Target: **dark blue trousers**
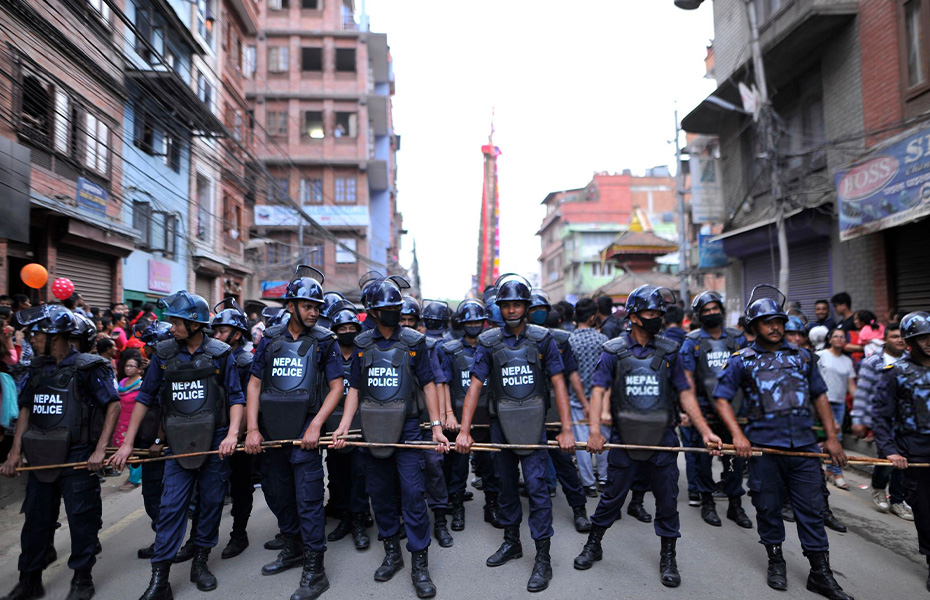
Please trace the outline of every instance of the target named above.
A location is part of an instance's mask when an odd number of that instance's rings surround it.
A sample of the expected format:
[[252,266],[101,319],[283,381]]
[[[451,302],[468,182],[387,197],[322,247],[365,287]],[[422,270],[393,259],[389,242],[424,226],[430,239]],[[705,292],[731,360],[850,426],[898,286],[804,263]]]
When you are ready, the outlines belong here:
[[[655,534],[662,537],[680,537],[680,522],[677,506],[679,469],[677,463],[677,453],[669,452],[656,452],[646,460],[634,460],[623,449],[610,449],[608,456],[607,483],[596,509],[591,518],[592,524],[608,528],[619,518],[628,493],[632,487],[635,492],[634,482],[638,481],[652,490],[656,500],[656,512],[654,522]],[[678,447],[679,441],[673,429],[668,429],[659,445],[673,447]],[[620,443],[619,437],[614,430],[611,437],[612,443]]]
[[[496,462],[493,456],[498,453],[483,452],[477,452],[472,454],[474,462],[476,476],[481,478],[483,483],[483,490],[485,494],[490,493],[495,494],[500,492],[500,478]],[[490,432],[489,428],[473,428],[471,433],[474,441],[483,443],[491,441]],[[467,480],[467,469],[465,476]]]
[[[586,497],[578,471],[573,462],[570,454],[564,453],[557,449],[548,451],[551,462],[554,469],[557,480],[562,486],[563,492],[570,507],[575,508],[581,507],[586,505]],[[556,440],[556,433],[553,431],[547,433],[547,439]]]
[[144,508],[151,521],[152,530],[155,531],[158,519],[160,502],[163,489],[163,481],[166,461],[158,461],[160,462],[144,463],[141,466],[142,470],[141,477],[141,486]]
[[[534,540],[547,539],[554,535],[552,507],[547,480],[549,457],[547,450],[537,450],[526,456],[520,456],[510,450],[503,450],[494,454],[500,478],[499,519],[504,526],[519,525],[522,520],[522,507],[518,489],[518,467],[522,468],[524,482],[528,493],[530,514],[528,519],[531,535]],[[507,443],[498,420],[492,417],[490,427],[492,443]],[[540,431],[540,444],[546,445],[545,431]]]
[[350,448],[346,451],[339,451],[327,450],[326,458],[330,498],[335,508],[343,513],[363,513],[369,510],[368,496],[365,490],[365,459],[359,448]]
[[[729,498],[738,498],[746,494],[742,484],[746,459],[728,456],[723,456],[722,460],[724,465],[722,476],[722,491]],[[713,457],[709,454],[686,453],[686,458],[693,457],[695,462],[696,486],[696,491],[700,493],[711,493],[715,491],[716,485],[713,476]],[[704,448],[703,440],[696,430],[691,440],[691,447]],[[720,435],[725,443],[732,443],[732,438]]]
[[[697,481],[697,458],[695,453],[685,453],[686,477],[688,484],[688,493],[699,493]],[[695,447],[695,439],[698,433],[691,427],[687,427],[681,426],[679,429],[682,442],[686,447]]]
[[[96,560],[94,549],[100,527],[100,484],[97,475],[87,471],[66,469],[54,483],[40,483],[31,472],[28,477],[25,499],[22,508],[25,520],[21,536],[22,552],[17,563],[20,572],[40,572],[46,568],[45,558],[47,550],[54,541],[55,524],[58,518],[61,503],[64,499],[71,537],[71,551],[68,562],[68,567],[74,570],[94,567]],[[86,455],[77,461],[86,459]]]
[[[218,534],[224,499],[227,487],[229,469],[228,460],[220,458],[216,455],[210,455],[198,469],[191,470],[183,468],[176,460],[165,461],[164,483],[158,515],[154,552],[152,564],[172,560],[181,546],[186,531],[189,506],[196,482],[199,489],[199,519],[190,539],[197,547],[212,548],[218,543]],[[216,450],[225,434],[216,435],[211,449]]]
[[254,486],[252,482],[252,472],[255,457],[244,452],[237,452],[228,459],[230,467],[229,483],[230,495],[232,502],[232,507],[230,513],[233,518],[232,533],[238,535],[244,535],[253,507]]
[[291,536],[299,534],[305,547],[318,551],[326,551],[325,518],[323,503],[324,490],[322,457],[319,450],[305,451],[293,446],[266,450],[263,454],[261,467],[262,487],[267,503],[278,521],[279,530],[282,534]]
[[[785,528],[781,513],[786,488],[794,510],[799,537],[803,551],[828,551],[829,545],[824,525],[824,496],[821,489],[823,477],[820,460],[815,458],[793,457],[765,454],[749,458],[749,471],[748,488],[756,514],[761,544],[782,544],[785,539]],[[806,447],[792,448],[792,450],[808,452],[821,452],[816,443]]]
[[[448,494],[460,493],[465,491],[469,469],[469,455],[451,451],[444,457],[443,466],[445,475]],[[455,438],[447,435],[451,441]]]
[[[445,455],[433,452],[424,452],[423,460],[424,480],[428,507],[431,511],[448,509],[448,491],[446,483],[444,468]],[[422,440],[432,441],[431,430],[421,430]]]
[[[401,496],[402,511],[407,538],[406,548],[413,553],[427,548],[430,544],[429,526],[430,522],[426,503],[423,497],[425,490],[423,466],[423,455],[429,451],[397,449],[388,458],[378,458],[365,452],[365,470],[366,490],[370,498],[381,539],[392,537],[399,534],[400,522],[395,499],[395,474],[398,478]],[[419,419],[409,417],[405,423],[401,438],[401,442],[421,440]]]

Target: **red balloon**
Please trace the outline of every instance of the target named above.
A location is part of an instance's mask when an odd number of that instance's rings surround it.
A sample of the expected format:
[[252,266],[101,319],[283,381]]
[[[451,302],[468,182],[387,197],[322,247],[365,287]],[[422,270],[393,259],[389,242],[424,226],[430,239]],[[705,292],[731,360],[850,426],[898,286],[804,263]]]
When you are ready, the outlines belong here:
[[63,301],[72,296],[74,292],[74,284],[70,279],[64,278],[58,278],[53,282],[52,289],[53,295],[58,299]]

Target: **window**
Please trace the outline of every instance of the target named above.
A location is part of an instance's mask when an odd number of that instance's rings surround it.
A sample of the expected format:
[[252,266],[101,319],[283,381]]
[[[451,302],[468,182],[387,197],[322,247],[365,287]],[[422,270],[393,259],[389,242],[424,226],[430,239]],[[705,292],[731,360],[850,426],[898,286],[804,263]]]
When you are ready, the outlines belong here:
[[166,132],[163,137],[163,150],[164,164],[175,172],[180,172],[180,155],[181,151],[180,142],[174,134]]
[[167,67],[176,72],[180,73],[180,62],[178,58],[176,53],[172,50],[167,47],[165,49],[164,62]]
[[323,200],[323,183],[321,179],[317,178],[302,178],[300,181],[300,202],[303,204],[322,204]]
[[84,146],[84,159],[82,162],[86,167],[93,170],[102,175],[107,175],[107,164],[109,141],[109,130],[105,123],[88,112],[85,117]]
[[335,52],[336,56],[336,72],[356,72],[356,52],[354,48],[337,48]]
[[904,15],[904,46],[906,53],[906,63],[908,87],[914,87],[920,85],[927,79],[926,66],[926,42],[923,38],[922,31],[923,8],[921,0],[910,0],[904,3],[903,11]]
[[304,10],[320,10],[320,0],[301,0],[301,8]]
[[286,73],[289,66],[289,48],[285,46],[268,47],[268,69],[270,73]]
[[286,202],[289,198],[289,180],[286,176],[281,178],[273,178],[269,180],[269,190],[268,197],[270,201],[275,201],[279,203]]
[[132,225],[133,229],[140,231],[141,235],[137,244],[142,248],[148,248],[150,244],[150,233],[151,205],[147,202],[133,201]]
[[793,84],[784,88],[781,92],[789,94],[794,99],[785,106],[778,108],[788,134],[782,137],[779,150],[782,166],[788,169],[789,176],[797,177],[826,166],[826,157],[824,145],[826,139],[823,106],[821,77],[818,69],[801,77]]
[[55,137],[54,148],[57,152],[68,155],[70,147],[70,139],[71,105],[69,96],[62,90],[55,90],[55,113],[53,117],[55,124]]
[[287,10],[289,7],[289,0],[268,0],[268,7],[270,11],[278,11]]
[[273,265],[288,262],[291,260],[291,249],[289,245],[277,242],[266,244],[267,252],[268,264]]
[[236,141],[240,141],[243,139],[244,127],[244,121],[242,112],[239,110],[233,110],[232,121],[233,136]]
[[213,25],[207,20],[213,17],[212,7],[208,5],[209,0],[197,0],[197,15],[198,31],[201,37],[209,47],[213,48]]
[[311,266],[323,266],[323,245],[318,243],[304,246],[304,256],[302,259],[305,263]]
[[304,126],[303,135],[312,139],[320,139],[324,138],[323,112],[319,111],[304,111]]
[[135,17],[135,51],[141,58],[147,62],[151,62],[152,58],[152,54],[149,47],[152,43],[153,31],[151,20],[151,16],[148,10],[137,7]]
[[335,261],[338,264],[353,264],[357,262],[356,256],[357,244],[357,240],[354,238],[337,238]]
[[242,71],[244,77],[250,79],[254,76],[256,65],[256,47],[253,45],[246,45],[242,47]]
[[301,49],[301,55],[302,71],[306,72],[311,71],[322,71],[323,67],[322,48],[318,47],[305,47]]
[[241,206],[236,202],[234,197],[228,194],[224,194],[223,198],[224,210],[224,220],[225,224],[224,229],[226,235],[234,240],[238,240],[241,236],[242,214]]
[[212,183],[210,179],[198,173],[196,179],[197,214],[196,219],[196,236],[199,240],[209,242],[211,238],[210,232],[211,228],[212,187]]
[[755,6],[757,13],[758,24],[762,25],[774,16],[781,8],[784,3],[783,0],[755,0]]
[[269,135],[276,136],[287,136],[287,111],[268,111],[266,117],[266,125]]
[[357,114],[352,112],[335,112],[335,125],[333,133],[335,137],[349,137],[353,138],[357,137]]
[[353,177],[337,177],[335,180],[335,202],[345,204],[354,204],[356,201],[356,179]]
[[592,276],[597,277],[611,277],[613,273],[613,265],[610,263],[606,263],[602,264],[598,262],[594,262],[596,263],[591,263],[591,272]]
[[110,6],[103,0],[88,0],[88,4],[95,10],[99,18],[105,23],[109,24],[111,15]]
[[177,215],[163,211],[153,211],[151,204],[147,202],[133,201],[132,227],[140,232],[140,236],[137,242],[138,248],[162,252],[165,256],[172,257],[177,253],[177,234],[178,220]]
[[137,107],[134,116],[134,144],[144,152],[151,154],[155,154],[154,145],[154,121],[152,116],[141,107]]
[[198,89],[198,98],[206,105],[208,109],[212,110],[212,103],[213,91],[211,83],[204,75],[204,74],[198,71],[197,83]]

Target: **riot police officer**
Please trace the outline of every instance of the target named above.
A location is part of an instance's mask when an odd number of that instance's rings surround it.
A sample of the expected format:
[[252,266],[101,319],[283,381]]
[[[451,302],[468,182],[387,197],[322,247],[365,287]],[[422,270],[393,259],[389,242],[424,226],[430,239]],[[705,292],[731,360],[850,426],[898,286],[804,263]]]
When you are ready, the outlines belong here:
[[189,577],[202,592],[216,589],[218,582],[207,566],[210,550],[217,544],[219,526],[228,478],[228,458],[235,452],[242,416],[243,400],[241,387],[230,346],[206,335],[203,330],[210,322],[209,307],[202,297],[183,290],[157,301],[170,322],[172,339],[159,342],[141,384],[123,445],[108,463],[122,470],[133,450],[133,443],[150,405],[161,404],[164,427],[170,452],[176,454],[183,449],[183,454],[214,451],[219,454],[193,456],[166,461],[156,534],[151,581],[140,600],[166,600],[173,596],[169,581],[170,566],[183,540],[187,522],[188,507],[196,482],[199,492],[200,511],[196,529],[191,536],[195,549]]
[[[291,445],[266,450],[262,460],[262,488],[269,506],[276,517],[286,544],[276,560],[262,568],[262,575],[272,575],[302,564],[303,570],[299,585],[291,600],[311,600],[329,589],[323,559],[326,548],[322,455],[317,447],[326,421],[343,396],[342,366],[334,334],[316,324],[323,301],[322,273],[306,265],[298,265],[294,278],[287,284],[285,298],[290,317],[287,323],[267,329],[255,353],[247,395],[247,426],[246,451],[251,454],[262,452],[262,441],[293,440],[300,438],[299,448]],[[310,273],[317,274],[319,280],[309,277]]]
[[[365,490],[364,457],[360,448],[348,447],[338,450],[328,449],[326,457],[329,482],[330,500],[340,514],[340,521],[336,528],[326,536],[328,541],[337,541],[351,533],[356,550],[366,550],[371,544],[366,529],[369,516],[369,500]],[[342,366],[344,393],[343,398],[326,421],[326,430],[331,433],[337,429],[344,414],[345,397],[349,390],[348,381],[351,369],[355,337],[362,331],[356,307],[345,300],[332,305],[329,312],[332,330],[337,338]],[[361,428],[357,410],[351,421],[351,427],[354,431]]]
[[[572,511],[575,529],[580,533],[589,533],[591,525],[586,510],[586,494],[577,470],[570,456],[556,449],[551,449],[549,453],[549,458],[557,480],[562,486],[563,492]],[[550,331],[558,349],[564,365],[564,373],[573,392],[579,397],[585,397],[582,381],[578,373],[578,364],[569,342],[570,332],[560,327],[551,327]],[[533,324],[545,326],[551,309],[551,304],[548,295],[544,290],[537,289],[532,291],[529,309],[528,319]],[[546,417],[546,422],[557,422],[559,418],[557,407],[551,401]],[[551,440],[555,439],[555,431],[547,431],[547,439]]]
[[[713,392],[718,413],[730,431],[737,455],[749,459],[748,487],[756,511],[759,534],[768,554],[767,583],[772,589],[787,590],[786,563],[782,552],[785,530],[781,515],[782,501],[785,487],[791,498],[802,548],[811,565],[806,589],[836,600],[850,599],[836,581],[829,564],[829,544],[824,526],[821,464],[819,459],[767,454],[751,457],[751,445],[808,452],[820,452],[813,429],[814,411],[819,417],[826,435],[824,447],[836,464],[845,465],[846,456],[837,438],[832,413],[825,394],[826,386],[808,351],[784,340],[784,327],[788,318],[783,309],[785,297],[770,285],[755,287],[745,310],[746,325],[756,335],[753,342],[730,357]],[[738,391],[742,391],[744,411],[748,421],[744,432],[737,422],[731,403]]]
[[[249,546],[247,527],[253,506],[254,486],[252,480],[254,465],[254,457],[244,452],[238,452],[229,457],[229,485],[232,504],[230,513],[233,519],[232,529],[228,543],[221,553],[221,558],[226,559],[238,556]],[[229,345],[241,386],[244,391],[248,386],[253,355],[245,350],[245,344],[248,339],[250,331],[246,316],[234,298],[227,298],[214,307],[215,315],[211,323],[214,334],[214,338]],[[240,430],[237,435],[241,437],[244,432]]]
[[[724,327],[725,312],[722,298],[716,291],[705,291],[695,297],[692,303],[692,311],[701,324],[700,328],[687,334],[680,351],[680,359],[690,386],[695,389],[699,406],[705,419],[725,442],[730,443],[729,434],[718,419],[712,396],[718,378],[730,355],[748,343],[738,330]],[[726,517],[742,528],[752,528],[752,524],[741,505],[741,498],[745,493],[742,484],[745,461],[739,458],[730,461],[726,456],[723,477],[723,490],[729,501]],[[701,516],[704,521],[713,526],[721,526],[722,522],[716,511],[713,493],[716,487],[713,479],[712,466],[713,458],[708,454],[695,454],[696,482],[701,501]]]
[[[489,404],[492,442],[531,445],[546,444],[545,420],[549,395],[547,379],[551,381],[562,427],[557,439],[562,452],[573,452],[574,442],[562,361],[549,329],[526,323],[531,296],[531,286],[523,277],[509,272],[498,279],[496,300],[506,326],[487,330],[479,336],[471,373],[471,381],[464,403],[461,428],[456,444],[456,451],[468,453],[473,442],[470,431],[484,382],[488,380],[492,395]],[[518,466],[522,466],[530,507],[529,525],[536,547],[534,566],[527,585],[528,591],[537,592],[547,588],[552,577],[549,542],[552,535],[552,506],[547,483],[548,454],[546,450],[502,450],[496,456],[501,484],[499,520],[504,526],[504,542],[486,562],[489,567],[501,566],[512,559],[522,557],[522,546],[520,541],[521,503],[518,491]]]
[[[684,410],[706,443],[720,444],[720,439],[711,432],[702,415],[678,357],[678,344],[658,334],[671,296],[667,289],[644,284],[629,294],[626,307],[632,326],[630,331],[605,343],[593,377],[594,386],[589,410],[590,434],[587,444],[588,451],[600,453],[605,442],[600,426],[604,397],[610,389],[609,404],[612,424],[611,442],[623,444],[676,447],[680,445],[675,431],[680,409]],[[655,532],[661,539],[660,562],[660,582],[667,587],[677,587],[681,580],[676,561],[676,546],[680,531],[677,503],[679,470],[676,453],[615,449],[609,451],[607,484],[591,520],[592,526],[587,542],[574,562],[575,569],[586,570],[603,557],[601,539],[606,531],[620,515],[624,500],[638,473],[648,479],[656,500]]]
[[[25,515],[18,568],[20,575],[19,582],[6,598],[10,600],[26,600],[43,597],[42,573],[47,565],[46,552],[53,543],[56,522],[63,498],[71,532],[71,553],[67,564],[74,572],[67,600],[88,600],[96,594],[91,571],[96,561],[95,547],[100,526],[100,483],[95,471],[102,468],[106,446],[112,435],[119,413],[119,401],[112,369],[108,361],[96,355],[80,353],[71,346],[69,338],[77,329],[75,314],[60,305],[43,305],[17,312],[17,320],[21,326],[32,326],[32,345],[35,351],[20,398],[20,410],[11,449],[6,460],[0,467],[0,474],[13,478],[21,465],[23,451],[31,466],[38,466],[87,461],[87,469],[49,469],[30,472],[22,511]],[[90,443],[89,414],[94,407],[106,410],[102,433],[94,448]]]
[[[930,469],[908,467],[909,462],[930,462],[930,315],[926,312],[912,312],[901,320],[901,333],[909,348],[909,354],[883,369],[873,402],[872,411],[873,430],[877,447],[892,463],[895,468],[903,469],[903,485],[906,491],[906,500],[912,508],[918,537],[919,552],[924,556],[930,567]],[[930,575],[925,585],[930,592]]]
[[[417,384],[423,389],[436,452],[448,452],[448,442],[443,434],[434,382],[434,371],[425,348],[424,336],[413,329],[399,327],[403,297],[398,284],[407,284],[400,277],[378,279],[367,284],[368,320],[374,320],[375,327],[364,331],[354,339],[355,351],[350,376],[350,389],[345,402],[345,413],[335,435],[341,435],[348,431],[357,407],[360,417],[363,436],[367,442],[392,443],[421,440],[417,403]],[[365,479],[380,536],[384,541],[385,558],[373,577],[378,581],[389,581],[404,565],[399,543],[400,522],[395,502],[395,475],[399,477],[404,525],[407,535],[407,548],[412,554],[411,580],[419,598],[435,597],[436,589],[428,570],[429,518],[423,495],[425,491],[423,471],[420,467],[421,451],[386,447],[371,447],[366,454]],[[338,440],[333,447],[337,449],[345,442]]]
[[345,302],[346,300],[343,294],[334,291],[324,292],[323,299],[323,303],[320,309],[320,317],[317,323],[320,326],[329,329],[331,328],[331,323],[330,312],[333,305],[337,303]]

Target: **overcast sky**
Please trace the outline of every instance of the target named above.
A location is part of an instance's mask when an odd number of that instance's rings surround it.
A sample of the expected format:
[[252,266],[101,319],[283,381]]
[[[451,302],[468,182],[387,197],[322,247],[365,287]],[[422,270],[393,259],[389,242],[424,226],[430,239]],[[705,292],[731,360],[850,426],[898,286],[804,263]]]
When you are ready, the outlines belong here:
[[396,88],[393,104],[394,129],[403,139],[398,161],[398,200],[408,234],[403,241],[402,264],[409,265],[411,247],[416,239],[424,298],[461,298],[468,290],[475,265],[482,182],[482,144],[488,143],[492,106],[496,112],[494,142],[502,149],[498,164],[501,211],[501,272],[537,273],[540,241],[535,235],[544,214],[540,204],[548,192],[585,186],[595,171],[619,172],[629,167],[635,174],[655,165],[674,164],[674,109],[683,117],[716,86],[704,77],[706,46],[713,36],[712,2],[695,11],[678,10],[671,0],[527,1],[505,0],[474,0],[468,3],[418,0],[366,0],[372,31],[386,33],[393,58]]

